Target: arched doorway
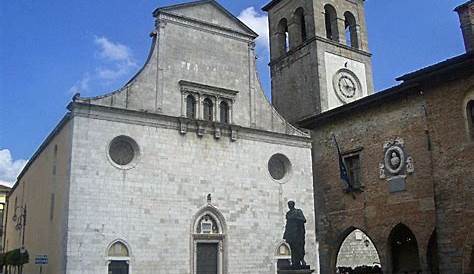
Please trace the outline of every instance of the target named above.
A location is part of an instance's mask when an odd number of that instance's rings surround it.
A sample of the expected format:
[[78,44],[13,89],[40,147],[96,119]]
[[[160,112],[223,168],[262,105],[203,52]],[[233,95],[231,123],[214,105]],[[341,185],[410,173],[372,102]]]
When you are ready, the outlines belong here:
[[290,265],[291,257],[291,252],[290,248],[288,244],[284,242],[281,242],[278,246],[274,256],[275,264],[275,273],[278,273],[279,270],[282,270],[289,269]]
[[431,272],[431,274],[439,274],[439,264],[438,251],[437,238],[436,229],[432,234],[429,241],[427,251],[427,259],[428,267]]
[[394,227],[389,237],[389,242],[391,255],[392,273],[394,274],[401,273],[399,274],[410,273],[421,273],[421,269],[419,259],[419,254],[417,241],[415,236],[409,228],[402,224],[400,224]]
[[339,272],[337,273],[343,273],[356,274],[354,273],[375,274],[382,273],[379,255],[373,242],[364,232],[358,229],[353,229],[344,239],[341,244],[337,254],[336,267]]
[[108,252],[108,274],[129,274],[129,268],[130,256],[128,247],[124,243],[120,241],[116,241],[109,247]]
[[225,261],[224,251],[226,226],[223,216],[216,208],[211,205],[209,205],[199,211],[195,218],[192,235],[193,241],[192,249],[193,257],[193,274],[220,274],[224,273]]

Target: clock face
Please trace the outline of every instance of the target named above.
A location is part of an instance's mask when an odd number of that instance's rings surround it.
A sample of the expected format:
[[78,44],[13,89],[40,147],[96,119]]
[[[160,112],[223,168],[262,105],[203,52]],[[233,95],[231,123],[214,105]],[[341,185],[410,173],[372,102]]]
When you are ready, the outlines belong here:
[[338,88],[341,93],[346,97],[349,98],[353,98],[355,95],[357,88],[354,79],[351,77],[346,76],[348,75],[344,75],[340,77],[338,83]]
[[351,71],[347,69],[341,69],[334,75],[333,82],[333,86],[336,93],[338,97],[343,103],[347,103],[351,102],[360,97],[361,93],[361,87],[360,82],[355,74]]

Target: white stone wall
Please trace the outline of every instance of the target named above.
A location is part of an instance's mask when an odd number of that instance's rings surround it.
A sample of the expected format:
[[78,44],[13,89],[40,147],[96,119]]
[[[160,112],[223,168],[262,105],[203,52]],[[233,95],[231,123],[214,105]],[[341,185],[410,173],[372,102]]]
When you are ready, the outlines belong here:
[[356,100],[368,96],[367,80],[366,75],[366,66],[364,63],[347,58],[337,55],[331,53],[325,52],[324,56],[325,58],[324,62],[326,77],[326,83],[327,87],[326,91],[327,105],[324,110],[329,110],[340,106],[344,104],[338,97],[335,90],[339,87],[334,87],[334,77],[338,71],[342,69],[346,69],[352,72],[358,79],[360,83],[361,87],[361,91],[357,93],[356,97],[353,99]]
[[[191,228],[194,215],[207,204],[206,195],[211,192],[213,205],[223,214],[228,230],[226,235],[224,273],[234,274],[257,273],[274,273],[274,252],[283,235],[287,200],[295,199],[298,207],[302,208],[308,221],[306,239],[307,263],[316,266],[316,252],[311,158],[308,140],[300,138],[266,132],[247,133],[242,129],[236,142],[225,136],[217,141],[211,133],[199,138],[194,131],[181,136],[174,122],[167,122],[167,126],[153,124],[153,120],[142,119],[128,115],[109,115],[98,113],[89,113],[89,117],[77,114],[74,118],[74,132],[70,198],[67,267],[67,274],[88,273],[106,273],[107,265],[106,251],[109,244],[116,239],[122,239],[131,247],[131,274],[166,273],[193,273],[191,266]],[[135,168],[128,170],[120,170],[111,164],[106,153],[109,142],[118,135],[126,135],[131,137],[139,144],[141,156]],[[286,183],[281,185],[270,178],[267,167],[268,160],[275,153],[283,153],[292,161],[292,170]]]

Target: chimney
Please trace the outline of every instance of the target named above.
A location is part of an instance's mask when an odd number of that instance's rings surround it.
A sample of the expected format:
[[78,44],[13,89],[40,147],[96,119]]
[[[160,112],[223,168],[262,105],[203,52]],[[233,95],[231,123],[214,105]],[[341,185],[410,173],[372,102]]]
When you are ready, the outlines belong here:
[[466,52],[474,52],[474,0],[471,0],[457,7],[455,10],[458,14],[460,19],[461,27],[463,35]]

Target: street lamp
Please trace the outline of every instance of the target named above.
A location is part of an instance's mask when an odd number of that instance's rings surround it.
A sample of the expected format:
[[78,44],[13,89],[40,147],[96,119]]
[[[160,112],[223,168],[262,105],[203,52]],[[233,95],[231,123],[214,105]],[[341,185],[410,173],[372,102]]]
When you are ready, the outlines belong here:
[[[21,230],[22,236],[22,241],[21,245],[20,252],[21,255],[25,254],[26,251],[25,246],[25,234],[26,220],[27,212],[26,205],[24,206],[17,206],[14,210],[14,215],[12,218],[13,223],[15,223],[15,228],[18,232],[19,231]],[[23,266],[21,264],[19,274],[22,274]],[[20,214],[18,217],[17,212],[18,210]]]

